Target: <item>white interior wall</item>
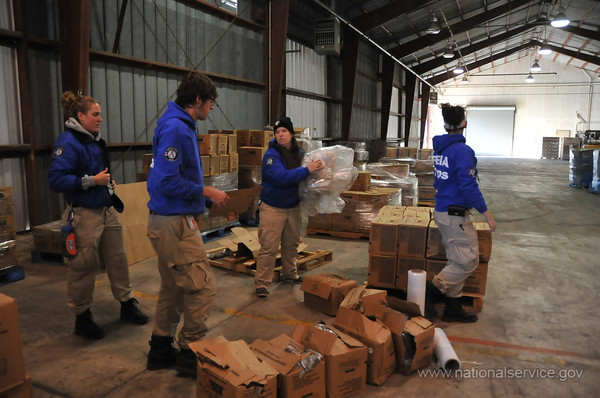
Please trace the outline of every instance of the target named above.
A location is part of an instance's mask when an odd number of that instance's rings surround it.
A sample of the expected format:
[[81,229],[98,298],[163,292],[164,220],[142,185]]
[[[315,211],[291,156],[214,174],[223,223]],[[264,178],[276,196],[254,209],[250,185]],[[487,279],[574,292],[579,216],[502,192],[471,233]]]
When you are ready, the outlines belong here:
[[[448,102],[465,106],[470,105],[516,105],[513,157],[540,158],[542,149],[542,138],[548,136],[556,136],[556,130],[570,130],[570,136],[575,136],[576,129],[600,129],[600,81],[595,73],[585,71],[568,65],[568,57],[554,54],[539,57],[539,63],[542,68],[541,73],[553,73],[534,75],[536,81],[532,83],[525,83],[525,75],[515,76],[499,76],[505,74],[528,73],[534,59],[527,55],[519,60],[491,69],[471,71],[469,84],[460,83],[461,76],[454,82],[447,83],[439,93],[438,103]],[[444,133],[440,109],[434,105],[430,129],[430,138],[435,135]],[[578,125],[577,112],[588,122],[588,126]],[[497,77],[478,75],[496,73]]]

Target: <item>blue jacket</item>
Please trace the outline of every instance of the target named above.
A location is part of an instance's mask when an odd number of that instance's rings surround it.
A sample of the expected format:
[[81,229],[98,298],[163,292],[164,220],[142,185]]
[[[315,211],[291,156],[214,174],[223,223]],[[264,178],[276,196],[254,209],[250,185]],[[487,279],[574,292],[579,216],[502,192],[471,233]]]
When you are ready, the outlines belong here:
[[467,144],[463,134],[445,134],[433,137],[434,161],[435,170],[434,177],[434,186],[437,191],[435,195],[435,210],[444,212],[448,211],[448,205],[462,206],[469,209],[474,208],[480,213],[486,212],[487,208],[484,198],[479,188],[477,180],[477,159],[472,149]]
[[163,215],[192,214],[202,214],[205,209],[205,200],[203,194],[203,172],[199,152],[199,146],[195,132],[196,122],[183,108],[173,102],[169,102],[167,110],[158,120],[153,139],[153,157],[148,176],[147,187],[150,198],[148,208],[155,213]]
[[61,133],[54,144],[48,176],[48,181],[51,189],[56,192],[62,193],[66,201],[88,208],[112,207],[112,199],[108,190],[107,186],[92,186],[84,190],[82,184],[82,176],[93,176],[103,171],[109,164],[108,156],[104,140],[95,138],[90,134],[70,129]]
[[296,206],[300,203],[299,190],[299,183],[311,174],[307,167],[299,167],[291,169],[287,169],[283,155],[272,145],[276,143],[276,139],[272,139],[269,144],[269,148],[264,155],[262,162],[262,188],[260,196],[261,200],[270,206],[286,209],[292,208]]

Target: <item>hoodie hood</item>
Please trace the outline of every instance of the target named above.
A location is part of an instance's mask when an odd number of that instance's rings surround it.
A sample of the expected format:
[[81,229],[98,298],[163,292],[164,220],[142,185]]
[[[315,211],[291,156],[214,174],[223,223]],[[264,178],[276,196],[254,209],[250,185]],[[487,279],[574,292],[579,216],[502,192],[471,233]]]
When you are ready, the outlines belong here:
[[433,139],[433,148],[436,153],[440,153],[444,151],[447,147],[457,142],[466,143],[466,140],[462,133],[458,134],[447,134],[435,136]]
[[65,122],[65,126],[69,129],[76,131],[95,141],[99,141],[101,135],[99,131],[97,135],[95,135],[89,132],[82,127],[77,119],[71,117]]
[[166,110],[164,114],[160,118],[157,123],[158,128],[160,128],[166,123],[171,123],[171,119],[177,119],[189,126],[189,127],[195,131],[196,125],[196,121],[192,117],[185,109],[178,105],[174,102],[169,102]]

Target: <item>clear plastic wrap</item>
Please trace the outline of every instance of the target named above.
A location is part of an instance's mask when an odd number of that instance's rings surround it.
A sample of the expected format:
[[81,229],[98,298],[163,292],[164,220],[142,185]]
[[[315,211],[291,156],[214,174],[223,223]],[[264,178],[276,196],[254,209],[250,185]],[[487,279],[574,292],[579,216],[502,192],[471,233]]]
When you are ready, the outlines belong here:
[[591,193],[600,194],[600,150],[593,150],[593,168],[592,181],[589,187],[589,190]]
[[341,213],[344,207],[345,203],[340,197],[341,192],[348,191],[358,177],[358,170],[353,165],[354,151],[350,148],[338,145],[330,147],[320,148],[305,155],[302,164],[304,166],[314,160],[321,160],[325,165],[323,169],[311,175],[300,184],[299,191],[303,209],[313,216],[317,214],[336,213]]

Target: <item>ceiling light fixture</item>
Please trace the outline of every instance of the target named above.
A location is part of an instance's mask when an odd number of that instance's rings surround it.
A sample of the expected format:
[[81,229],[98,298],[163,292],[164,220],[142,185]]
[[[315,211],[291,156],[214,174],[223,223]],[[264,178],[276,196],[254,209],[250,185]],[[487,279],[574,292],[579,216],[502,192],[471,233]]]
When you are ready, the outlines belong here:
[[560,28],[565,27],[569,25],[570,21],[566,15],[563,6],[561,5],[558,12],[554,17],[551,22],[552,27]]
[[443,54],[443,58],[451,59],[455,57],[454,51],[449,41],[448,44],[448,45],[444,53]]
[[542,69],[540,65],[539,64],[537,59],[536,58],[533,64],[530,68],[530,71],[533,72],[540,72]]
[[546,40],[545,38],[544,40],[539,50],[538,49],[538,54],[543,55],[547,55],[551,53],[552,51],[549,47],[547,38]]
[[463,64],[461,60],[459,60],[457,65],[453,71],[453,73],[458,75],[459,74],[464,73],[465,69],[464,70]]
[[529,73],[529,74],[525,80],[527,83],[531,83],[535,82],[535,80],[531,73]]
[[427,34],[437,34],[441,31],[441,27],[439,23],[437,18],[434,13],[432,13],[431,18],[430,24],[426,31]]

